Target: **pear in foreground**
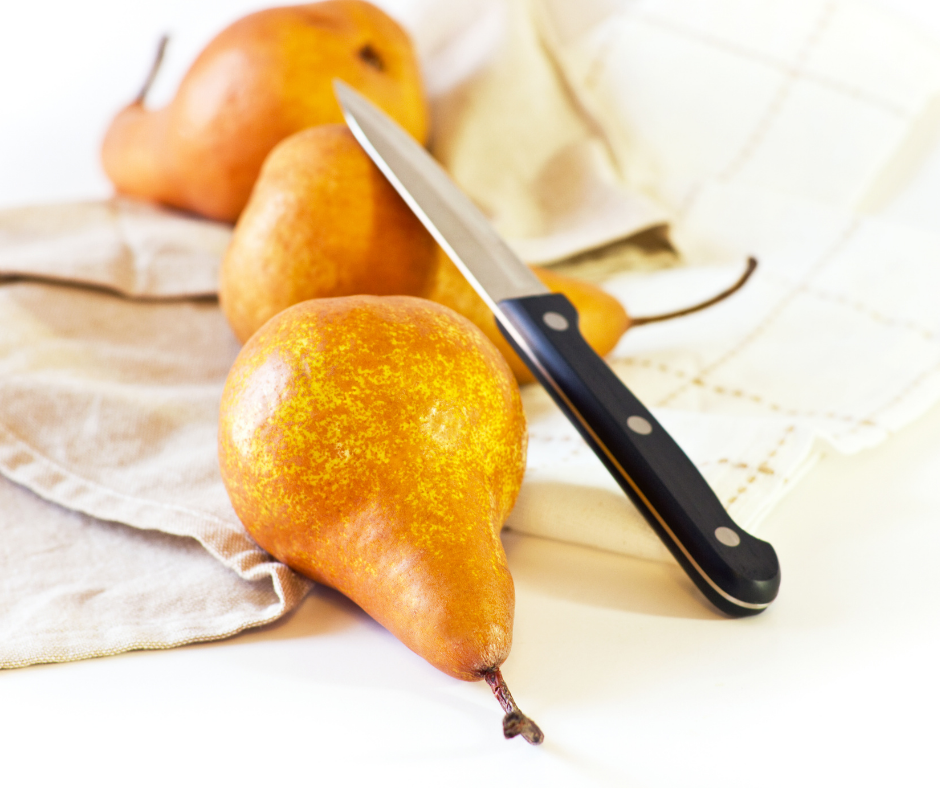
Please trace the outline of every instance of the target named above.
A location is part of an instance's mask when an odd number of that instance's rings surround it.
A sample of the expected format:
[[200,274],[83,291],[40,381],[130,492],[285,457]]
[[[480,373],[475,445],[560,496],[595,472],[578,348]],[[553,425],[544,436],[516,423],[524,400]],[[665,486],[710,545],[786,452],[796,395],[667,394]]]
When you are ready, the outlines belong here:
[[515,592],[499,533],[517,497],[525,466],[527,432],[518,387],[502,356],[472,323],[443,306],[419,298],[356,296],[306,301],[281,312],[255,333],[242,349],[227,378],[220,409],[219,455],[222,477],[237,515],[259,545],[292,568],[345,594],[416,653],[447,674],[463,680],[487,680],[506,712],[503,733],[541,742],[542,732],[516,708],[498,670],[511,650]]

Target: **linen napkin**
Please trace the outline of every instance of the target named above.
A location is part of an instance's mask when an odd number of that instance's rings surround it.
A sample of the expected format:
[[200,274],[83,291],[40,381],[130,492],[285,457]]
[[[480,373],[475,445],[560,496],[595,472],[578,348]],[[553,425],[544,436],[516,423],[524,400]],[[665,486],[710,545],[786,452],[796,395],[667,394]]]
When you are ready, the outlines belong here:
[[[0,667],[72,659],[223,637],[277,618],[301,601],[310,583],[269,557],[250,540],[231,508],[216,465],[216,427],[222,384],[239,348],[214,300],[198,297],[215,289],[220,251],[224,249],[231,229],[124,200],[16,210],[0,214],[0,269],[11,278],[0,284],[0,475]],[[23,278],[24,273],[35,279],[64,280],[56,285]]]
[[[481,26],[446,27],[434,14],[407,19],[422,53],[440,118],[434,151],[529,261],[612,261],[589,269],[636,314],[674,308],[711,295],[737,277],[748,253],[762,261],[755,278],[730,300],[698,315],[630,330],[612,354],[612,365],[686,449],[740,525],[759,534],[762,517],[827,448],[847,453],[874,446],[935,403],[940,393],[940,313],[936,308],[940,240],[931,224],[940,176],[934,121],[940,64],[936,46],[886,16],[858,3],[803,0],[747,4],[734,1],[484,2]],[[280,616],[298,603],[310,585],[253,546],[228,504],[214,460],[218,398],[237,346],[210,294],[229,229],[125,200],[6,212],[0,216],[0,459],[0,667],[84,657],[220,637]],[[530,431],[529,465],[509,528],[650,558],[672,559],[542,390],[528,386],[524,396]],[[624,245],[606,243],[661,223],[666,215],[683,263],[655,273],[623,270]],[[516,99],[503,103],[495,83]]]

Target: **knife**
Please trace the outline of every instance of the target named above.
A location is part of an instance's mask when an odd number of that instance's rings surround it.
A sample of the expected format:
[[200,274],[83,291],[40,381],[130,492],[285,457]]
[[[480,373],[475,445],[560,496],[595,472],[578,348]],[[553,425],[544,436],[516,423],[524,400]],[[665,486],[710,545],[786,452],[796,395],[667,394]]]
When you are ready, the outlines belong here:
[[550,292],[506,244],[475,205],[463,194],[432,156],[381,110],[340,80],[334,80],[334,90],[350,129],[363,148],[492,310],[503,335],[584,438],[705,597],[721,612],[736,617],[758,614],[776,598],[780,580],[779,562],[772,546],[737,527],[689,457],[580,335],[577,310],[564,295]]

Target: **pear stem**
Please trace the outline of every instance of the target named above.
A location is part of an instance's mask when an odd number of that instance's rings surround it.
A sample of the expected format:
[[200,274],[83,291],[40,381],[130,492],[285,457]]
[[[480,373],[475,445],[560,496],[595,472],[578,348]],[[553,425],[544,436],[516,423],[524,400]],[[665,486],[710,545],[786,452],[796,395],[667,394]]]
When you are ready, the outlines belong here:
[[134,101],[133,104],[143,104],[160,70],[169,38],[168,34],[163,34],[159,40],[154,60],[142,87]]
[[732,286],[715,296],[701,303],[676,311],[657,315],[631,318],[630,323],[631,327],[670,319],[687,315],[707,308],[725,299],[741,288],[751,276],[757,266],[757,260],[753,257],[748,257],[747,267],[744,273]]
[[503,721],[503,730],[505,738],[509,739],[520,735],[531,744],[540,744],[544,739],[544,735],[538,725],[524,714],[517,706],[499,669],[494,668],[483,673],[483,678],[490,687],[505,713]]

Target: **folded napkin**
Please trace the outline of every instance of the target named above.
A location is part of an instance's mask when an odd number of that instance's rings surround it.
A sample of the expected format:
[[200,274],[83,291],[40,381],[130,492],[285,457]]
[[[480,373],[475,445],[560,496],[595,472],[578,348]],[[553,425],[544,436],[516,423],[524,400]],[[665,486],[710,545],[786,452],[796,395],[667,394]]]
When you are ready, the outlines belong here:
[[[224,249],[231,229],[126,201],[9,211],[0,215],[0,261],[8,280],[0,285],[0,475],[0,530],[3,534],[0,581],[0,667],[72,659],[147,647],[164,647],[228,635],[277,618],[300,601],[310,584],[266,555],[249,538],[231,509],[216,464],[216,427],[222,384],[239,348],[215,302],[198,296],[215,288],[220,251]],[[32,279],[65,280],[71,284],[50,284]],[[126,525],[149,533],[134,535]]]
[[[713,294],[737,278],[749,253],[761,259],[757,274],[740,293],[706,312],[629,331],[611,356],[611,364],[686,449],[740,525],[759,534],[763,516],[827,448],[848,453],[875,446],[940,398],[940,314],[934,302],[940,283],[940,237],[931,224],[940,178],[936,140],[940,54],[914,31],[861,4],[797,0],[744,4],[729,1],[491,0],[474,17],[458,2],[451,18],[415,4],[404,18],[416,37],[440,119],[433,149],[525,258],[591,272],[635,314],[676,308]],[[299,602],[310,585],[258,549],[237,522],[218,475],[215,454],[217,409],[224,378],[238,348],[211,294],[230,228],[124,200],[6,211],[0,215],[0,613],[0,667],[70,659],[221,637],[281,616]],[[582,440],[538,387],[523,391],[530,432],[529,463],[520,499],[507,525],[520,531],[651,558],[672,560]],[[620,238],[662,223],[666,216],[683,264],[652,272],[629,269]],[[480,23],[448,25],[444,17]]]

